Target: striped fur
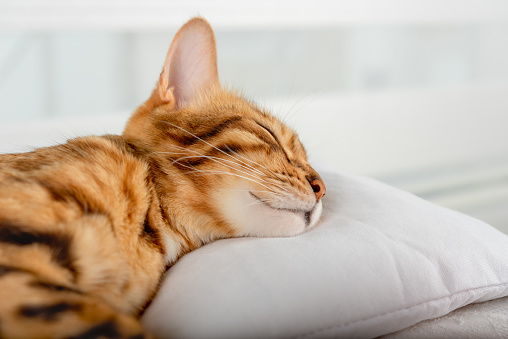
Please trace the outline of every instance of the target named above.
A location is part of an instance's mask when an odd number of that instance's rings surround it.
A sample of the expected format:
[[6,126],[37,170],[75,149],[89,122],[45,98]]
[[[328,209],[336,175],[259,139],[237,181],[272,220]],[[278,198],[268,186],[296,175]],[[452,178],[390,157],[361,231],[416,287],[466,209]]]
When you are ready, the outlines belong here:
[[319,176],[308,163],[304,149],[293,131],[267,112],[233,92],[223,89],[218,82],[213,31],[205,20],[196,17],[182,27],[172,43],[157,86],[151,96],[131,117],[122,136],[95,136],[73,139],[62,145],[39,149],[29,153],[0,155],[0,338],[142,338],[146,336],[137,319],[156,292],[162,273],[184,254],[216,239],[247,236],[276,237],[297,235],[314,226],[319,218],[325,188]]

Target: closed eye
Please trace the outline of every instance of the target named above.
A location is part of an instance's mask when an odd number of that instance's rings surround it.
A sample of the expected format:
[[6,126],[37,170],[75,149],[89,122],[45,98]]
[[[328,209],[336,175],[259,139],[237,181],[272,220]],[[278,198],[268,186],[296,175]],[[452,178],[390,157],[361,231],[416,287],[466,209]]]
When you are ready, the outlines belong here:
[[259,126],[265,130],[270,134],[280,147],[282,147],[279,140],[278,139],[274,132],[268,127],[257,121],[255,121],[258,126]]
[[284,154],[288,162],[291,163],[291,162],[286,151],[282,145],[279,139],[275,133],[267,126],[257,121],[255,121],[257,125],[258,125],[270,134]]

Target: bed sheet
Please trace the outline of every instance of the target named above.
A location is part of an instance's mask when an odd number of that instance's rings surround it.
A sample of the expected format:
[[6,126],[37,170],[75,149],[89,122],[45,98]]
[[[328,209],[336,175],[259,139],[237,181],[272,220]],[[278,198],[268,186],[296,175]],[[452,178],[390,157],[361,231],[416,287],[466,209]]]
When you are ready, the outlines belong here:
[[468,339],[475,339],[480,338],[487,339],[508,338],[508,297],[498,299],[476,304],[469,305],[456,310],[442,317],[424,321],[403,330],[387,335],[381,337],[378,339],[432,339],[436,338],[445,339],[459,338]]

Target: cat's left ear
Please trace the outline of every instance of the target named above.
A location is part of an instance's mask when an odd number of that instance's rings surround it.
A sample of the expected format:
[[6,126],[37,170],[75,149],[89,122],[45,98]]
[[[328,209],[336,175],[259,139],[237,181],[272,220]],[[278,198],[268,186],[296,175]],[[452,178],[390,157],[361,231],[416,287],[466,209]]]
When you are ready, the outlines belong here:
[[219,84],[217,67],[216,44],[214,34],[210,25],[205,19],[197,17],[190,20],[182,26],[175,36],[168,52],[158,85],[158,91],[161,101],[168,103],[173,102],[177,108],[183,106],[187,103],[191,102],[197,94]]

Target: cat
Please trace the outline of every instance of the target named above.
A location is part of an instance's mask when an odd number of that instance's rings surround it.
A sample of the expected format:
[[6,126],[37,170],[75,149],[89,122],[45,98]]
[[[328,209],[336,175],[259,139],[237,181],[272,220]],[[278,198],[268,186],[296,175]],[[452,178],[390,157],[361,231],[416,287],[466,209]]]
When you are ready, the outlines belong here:
[[170,46],[159,80],[149,99],[132,114],[121,136],[109,135],[74,138],[64,144],[40,149],[28,153],[0,155],[0,338],[142,338],[151,336],[140,326],[139,317],[155,294],[163,274],[182,255],[216,239],[236,237],[285,237],[297,235],[315,226],[321,214],[326,187],[319,175],[308,163],[305,150],[294,132],[271,114],[219,84],[214,32],[205,19],[193,18],[180,28]]

